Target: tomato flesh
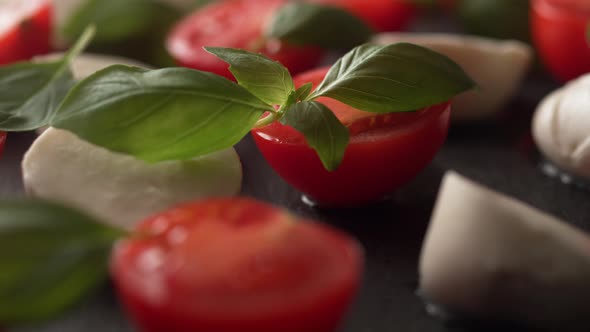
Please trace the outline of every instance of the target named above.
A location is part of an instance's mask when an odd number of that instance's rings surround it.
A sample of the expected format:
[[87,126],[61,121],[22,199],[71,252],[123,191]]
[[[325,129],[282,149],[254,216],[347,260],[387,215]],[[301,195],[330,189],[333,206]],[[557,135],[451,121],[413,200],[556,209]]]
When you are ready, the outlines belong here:
[[242,331],[247,332],[305,331],[318,332],[330,332],[336,329],[359,286],[362,263],[362,251],[356,241],[336,230],[316,223],[300,221],[280,209],[246,198],[214,199],[183,205],[151,218],[139,226],[138,233],[145,235],[119,243],[114,252],[112,262],[112,273],[119,292],[128,311],[142,331],[155,332],[183,331],[218,332]]
[[4,132],[0,132],[0,156],[1,156],[3,152],[6,139],[7,134]]
[[169,52],[179,65],[201,70],[208,71],[233,79],[226,63],[203,50],[203,46],[239,48],[262,53],[267,56],[282,63],[293,73],[309,69],[316,65],[324,53],[317,47],[299,47],[286,44],[277,40],[264,40],[263,35],[264,29],[279,8],[288,2],[284,0],[225,0],[213,3],[198,10],[183,20],[173,28],[167,40],[167,48]]
[[[333,173],[326,170],[314,150],[307,145],[303,136],[293,128],[276,122],[251,132],[260,151],[276,172],[297,189],[319,204],[326,206],[354,206],[376,201],[412,179],[425,167],[429,164],[445,140],[449,126],[450,104],[445,103],[425,108],[416,112],[396,113],[377,115],[356,110],[337,101],[326,98],[317,99],[326,104],[349,129],[351,138],[340,166]],[[323,79],[328,69],[324,68],[294,78],[298,85],[311,81],[315,86]]]
[[408,26],[416,16],[417,12],[416,6],[409,0],[373,0],[369,1],[365,0],[309,0],[313,2],[341,7],[360,17],[370,26],[375,30],[379,32],[401,30]]
[[587,30],[590,19],[590,2],[578,0],[535,0],[532,2],[531,17],[534,42],[547,68],[556,78],[564,82],[571,80],[585,73],[590,72],[590,44],[587,39]]
[[0,65],[29,59],[36,55],[49,53],[51,49],[50,43],[51,39],[52,11],[52,7],[50,1],[46,0],[9,0],[0,4]]

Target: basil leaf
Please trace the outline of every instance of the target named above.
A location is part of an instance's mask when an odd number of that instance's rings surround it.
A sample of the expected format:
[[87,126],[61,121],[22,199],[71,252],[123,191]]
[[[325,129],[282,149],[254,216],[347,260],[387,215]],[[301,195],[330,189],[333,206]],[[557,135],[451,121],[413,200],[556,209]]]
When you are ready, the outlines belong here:
[[313,84],[311,82],[303,85],[299,88],[296,91],[296,99],[301,101],[304,100],[309,97],[310,94],[313,88]]
[[428,49],[419,46],[405,43],[382,46],[365,44],[354,49],[341,58],[330,70],[321,84],[311,97],[327,96],[364,111],[381,113],[394,112],[413,111],[424,107],[443,102],[460,93],[472,88],[476,85],[459,66],[447,57]]
[[328,48],[349,48],[365,42],[370,38],[373,32],[361,19],[340,8],[332,6],[326,6],[301,2],[293,2],[281,7],[266,30],[266,36],[270,38],[277,38],[298,45],[313,45]]
[[197,9],[205,6],[210,4],[211,3],[215,1],[216,0],[194,0],[193,4],[190,7],[190,8],[195,9]]
[[100,224],[84,214],[46,202],[19,202],[0,202],[0,324],[26,323],[50,318],[73,304],[106,279],[108,272],[107,265],[112,245],[119,238],[126,234],[122,231]]
[[22,62],[0,68],[0,131],[26,131],[33,130],[48,124],[55,111],[70,89],[74,84],[74,79],[69,67],[73,58],[83,51],[94,35],[94,27],[86,29],[72,49],[62,58],[56,61],[44,63],[34,63]]
[[290,93],[295,89],[293,81],[288,69],[278,62],[272,60],[262,55],[236,49],[226,48],[205,47],[205,50],[231,65],[229,68],[239,84],[243,86],[251,93],[263,101],[271,105],[282,105],[286,100]]
[[90,24],[96,25],[98,30],[94,42],[99,43],[103,43],[117,41],[135,36],[149,30],[152,23],[158,16],[160,7],[152,0],[85,0],[77,9],[74,13],[66,22],[62,29],[62,32],[66,39],[74,39]]
[[62,104],[53,122],[53,126],[71,131],[83,139],[111,150],[133,155],[148,162],[178,159],[188,159],[230,147],[237,143],[252,127],[264,112],[272,108],[235,83],[214,74],[183,68],[170,68],[150,71],[145,69],[116,65],[95,73],[74,87]]
[[305,101],[292,105],[281,119],[281,123],[291,126],[304,135],[308,145],[316,151],[325,168],[329,171],[334,171],[340,164],[349,141],[349,134],[348,130],[325,105],[314,101]]
[[66,65],[61,61],[40,64],[20,63],[0,68],[0,131],[27,131],[36,129],[47,124],[56,109],[74,83],[73,77]]

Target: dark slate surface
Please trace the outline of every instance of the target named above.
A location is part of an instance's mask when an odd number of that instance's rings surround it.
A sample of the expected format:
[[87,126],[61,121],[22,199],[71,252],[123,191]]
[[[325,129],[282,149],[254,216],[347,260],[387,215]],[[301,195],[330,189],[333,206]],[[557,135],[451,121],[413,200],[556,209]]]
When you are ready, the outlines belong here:
[[[556,86],[547,77],[535,76],[529,79],[520,94],[497,119],[485,123],[451,128],[449,139],[434,161],[419,177],[388,201],[362,209],[348,210],[320,210],[311,208],[301,203],[299,194],[282,181],[269,167],[259,154],[249,137],[237,146],[245,167],[244,193],[285,207],[297,214],[325,221],[354,234],[364,244],[367,259],[364,286],[343,327],[341,332],[435,332],[450,331],[469,332],[492,331],[529,331],[519,327],[496,326],[490,322],[470,324],[445,324],[428,316],[420,299],[416,296],[418,255],[441,179],[446,170],[453,169],[475,180],[526,202],[590,231],[590,209],[587,204],[590,192],[563,184],[556,179],[545,176],[538,168],[539,160],[530,137],[530,118],[535,106],[543,95]],[[105,285],[103,289],[92,295],[78,307],[54,321],[38,326],[12,329],[11,332],[125,332],[134,331],[120,310],[110,285]],[[10,135],[4,157],[0,161],[0,198],[22,195],[19,164],[23,154],[35,136],[29,134]],[[436,22],[424,25],[422,30],[454,30],[445,24]]]

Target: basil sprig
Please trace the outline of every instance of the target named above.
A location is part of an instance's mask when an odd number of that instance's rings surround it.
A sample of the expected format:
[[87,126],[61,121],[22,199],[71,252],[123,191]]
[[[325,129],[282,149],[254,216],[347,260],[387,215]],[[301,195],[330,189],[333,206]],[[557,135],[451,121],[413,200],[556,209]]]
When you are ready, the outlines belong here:
[[123,231],[98,223],[92,218],[83,214],[52,203],[38,201],[0,202],[0,265],[3,271],[0,275],[0,325],[10,325],[48,319],[73,305],[90,291],[105,281],[108,275],[107,263],[113,243],[127,234]]
[[90,142],[114,151],[125,153],[150,162],[177,159],[187,159],[228,148],[240,141],[249,131],[265,111],[272,108],[244,88],[220,76],[205,72],[181,68],[170,68],[155,70],[116,65],[98,72],[76,85],[65,99],[52,122],[52,126],[68,130]]
[[[173,68],[150,70],[118,65],[99,71],[74,86],[59,106],[55,106],[62,96],[52,91],[66,91],[72,83],[68,80],[51,79],[47,81],[42,90],[22,93],[20,107],[4,108],[0,115],[6,131],[33,129],[47,124],[70,131],[89,142],[117,152],[129,154],[150,162],[189,159],[233,146],[253,128],[262,126],[278,120],[302,133],[310,146],[315,150],[326,169],[332,171],[340,164],[349,140],[348,132],[327,107],[316,99],[320,97],[330,97],[364,111],[379,113],[411,111],[445,101],[457,94],[472,88],[474,83],[459,66],[444,56],[419,46],[408,44],[395,44],[386,46],[362,45],[352,50],[336,63],[315,91],[309,83],[296,89],[290,74],[284,66],[261,55],[240,50],[219,48],[206,49],[229,64],[238,84],[213,74],[184,68]],[[32,78],[20,65],[5,68],[12,73],[12,84],[22,86]],[[57,63],[56,77],[68,72],[67,65],[86,43],[83,37],[78,47]],[[6,96],[0,96],[0,105],[7,105]]]
[[451,60],[429,49],[407,43],[400,43],[384,46],[367,44],[359,46],[344,56],[334,64],[311,98],[324,96],[336,99],[353,107],[366,111],[380,113],[414,111],[420,108],[442,102],[474,86],[474,82],[465,74],[462,68]]
[[47,125],[61,102],[75,82],[70,69],[70,62],[84,50],[94,35],[95,28],[89,27],[82,35],[74,46],[65,56],[58,60],[45,63],[38,63],[24,62],[2,67],[0,67],[0,130],[9,131],[29,131]]

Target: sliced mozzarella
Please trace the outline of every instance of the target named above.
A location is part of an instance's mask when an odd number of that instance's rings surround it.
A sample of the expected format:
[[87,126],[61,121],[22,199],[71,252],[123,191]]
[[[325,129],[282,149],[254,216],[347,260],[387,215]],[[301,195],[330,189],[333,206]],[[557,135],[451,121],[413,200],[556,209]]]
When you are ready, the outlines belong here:
[[67,131],[50,128],[37,138],[26,154],[22,163],[23,180],[27,193],[35,197],[61,202],[82,209],[111,224],[129,228],[148,216],[182,202],[212,196],[228,196],[237,194],[241,187],[242,173],[240,160],[234,149],[230,149],[187,161],[174,161],[149,164],[129,156],[111,152],[82,140]]
[[547,96],[538,106],[533,119],[533,136],[537,145],[543,154],[547,158],[563,169],[578,176],[590,178],[590,73],[570,83]]
[[445,176],[421,253],[420,268],[420,288],[429,300],[453,312],[502,319],[523,321],[546,327],[556,324],[581,324],[587,328],[590,321],[590,239],[587,235],[562,221],[513,199],[485,188],[451,172]]
[[447,56],[460,65],[478,84],[478,90],[465,93],[453,99],[452,117],[454,121],[466,121],[479,120],[489,117],[499,111],[516,93],[533,60],[533,51],[528,45],[517,41],[503,41],[472,36],[438,33],[384,33],[376,36],[373,41],[380,44],[404,42],[414,43],[431,49]]

